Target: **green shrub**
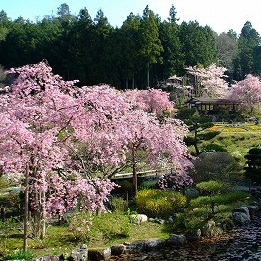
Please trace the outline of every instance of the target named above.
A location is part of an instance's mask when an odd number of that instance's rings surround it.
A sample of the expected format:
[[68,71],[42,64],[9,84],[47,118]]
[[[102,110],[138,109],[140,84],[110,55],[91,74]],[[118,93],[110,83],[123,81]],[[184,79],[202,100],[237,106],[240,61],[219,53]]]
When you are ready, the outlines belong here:
[[201,150],[201,151],[208,152],[227,152],[227,150],[221,145],[213,143],[205,145],[204,145]]
[[214,196],[213,199],[216,203],[221,205],[226,205],[235,203],[240,202],[246,202],[249,198],[249,193],[242,191],[235,191],[231,192],[219,195]]
[[209,217],[209,210],[206,208],[198,208],[198,209],[191,211],[181,212],[177,214],[173,222],[172,227],[172,231],[178,232],[181,233],[185,233],[189,231],[196,229],[204,227],[203,226],[207,221]]
[[18,250],[20,249],[13,251],[6,254],[4,257],[5,260],[23,260],[21,259],[27,260],[32,258],[33,256],[31,252],[30,251]]
[[123,198],[119,197],[112,197],[110,201],[110,204],[112,211],[117,211],[122,213],[126,212],[128,208],[128,204]]
[[217,181],[213,180],[209,180],[209,181],[202,182],[197,184],[196,187],[198,189],[204,194],[210,195],[211,194],[215,194],[219,192],[224,188],[225,184],[222,182]]
[[[201,196],[190,201],[190,206],[192,209],[209,206],[209,211],[210,209],[212,214],[217,211],[220,212],[222,208],[225,209],[225,205],[236,205],[240,202],[245,202],[247,201],[249,197],[249,193],[244,192],[240,191],[232,191],[234,192],[230,192],[219,195],[207,196]],[[230,209],[230,207],[227,208]]]
[[139,186],[139,190],[146,189],[152,189],[156,188],[158,180],[156,179],[152,180],[143,181]]
[[192,216],[189,218],[185,220],[185,226],[187,230],[192,230],[202,228],[206,222],[205,217],[207,216],[203,216],[204,215],[200,216]]
[[209,132],[205,132],[198,134],[198,138],[201,140],[205,140],[205,141],[213,139],[215,137],[221,133],[220,131],[207,131]]
[[196,185],[197,189],[199,189],[201,191],[202,197],[199,197],[195,199],[191,200],[191,202],[190,202],[192,207],[205,205],[204,206],[210,205],[209,206],[213,215],[215,212],[215,207],[220,204],[221,204],[218,200],[217,195],[223,191],[224,192],[228,190],[229,186],[228,187],[225,183],[213,180],[209,180],[211,181],[203,182],[202,182]]
[[178,211],[184,207],[186,203],[186,197],[177,192],[172,191],[170,190],[149,189],[145,190],[142,190],[138,192],[135,198],[135,200],[137,207],[138,211],[143,213],[149,216],[150,217],[165,217],[171,215],[175,212]]

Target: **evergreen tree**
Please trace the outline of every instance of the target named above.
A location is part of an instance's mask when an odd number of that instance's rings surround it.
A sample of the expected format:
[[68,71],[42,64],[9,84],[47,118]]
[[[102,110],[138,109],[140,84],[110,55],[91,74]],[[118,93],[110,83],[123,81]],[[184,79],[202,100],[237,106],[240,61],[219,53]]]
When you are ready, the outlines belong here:
[[235,70],[234,73],[234,78],[237,80],[241,80],[248,74],[249,74],[253,73],[254,59],[254,50],[260,43],[261,38],[257,31],[253,28],[251,23],[248,20],[244,25],[241,31],[241,33],[238,40],[238,53],[234,63]]
[[141,17],[131,13],[124,22],[121,28],[121,34],[122,38],[119,44],[122,55],[122,72],[124,81],[124,85],[127,90],[130,82],[132,90],[136,86],[135,81],[137,81],[136,77],[139,70],[140,56],[141,40],[140,33]]
[[164,63],[158,65],[158,72],[160,80],[165,80],[171,76],[176,74],[180,74],[182,69],[184,68],[183,59],[182,49],[181,44],[179,38],[179,26],[176,21],[180,20],[176,17],[176,9],[172,4],[169,14],[168,21],[163,21],[160,25],[159,30],[159,34],[163,49],[162,55]]
[[150,67],[154,64],[161,63],[162,61],[161,53],[163,50],[163,48],[159,37],[158,18],[149,8],[147,5],[143,12],[142,21],[141,19],[140,33],[142,46],[141,47],[140,54],[143,61],[143,65],[147,72],[147,82],[146,87],[149,87],[151,83],[150,78]]
[[197,21],[190,21],[189,23],[185,22],[181,22],[180,33],[180,38],[183,48],[184,57],[186,66],[193,66],[201,64],[205,67],[212,63],[216,62],[216,58],[215,41],[214,34],[209,26],[201,27]]

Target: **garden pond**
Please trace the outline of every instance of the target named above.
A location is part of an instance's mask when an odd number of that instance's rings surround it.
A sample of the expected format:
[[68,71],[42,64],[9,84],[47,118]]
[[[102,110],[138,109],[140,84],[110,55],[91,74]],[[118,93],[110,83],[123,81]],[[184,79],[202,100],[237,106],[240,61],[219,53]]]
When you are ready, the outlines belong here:
[[145,253],[139,253],[126,260],[138,261],[142,260],[147,261],[179,261],[183,260],[196,261],[245,261],[261,261],[261,213],[252,218],[251,223],[233,229],[219,237],[209,239],[205,239],[198,242],[191,243],[180,246],[171,247]]

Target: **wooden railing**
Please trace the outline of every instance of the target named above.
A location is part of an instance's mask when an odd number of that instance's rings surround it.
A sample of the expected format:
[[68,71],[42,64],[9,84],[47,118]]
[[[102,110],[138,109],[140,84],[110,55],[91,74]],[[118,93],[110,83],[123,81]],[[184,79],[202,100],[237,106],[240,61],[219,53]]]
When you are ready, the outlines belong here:
[[[142,171],[143,172],[137,172],[137,176],[140,177],[147,177],[160,176],[169,172],[171,172],[172,169],[170,168],[161,168],[163,169],[158,169]],[[129,173],[118,173],[113,176],[112,179],[123,179],[132,178],[133,174],[132,172],[127,172]]]

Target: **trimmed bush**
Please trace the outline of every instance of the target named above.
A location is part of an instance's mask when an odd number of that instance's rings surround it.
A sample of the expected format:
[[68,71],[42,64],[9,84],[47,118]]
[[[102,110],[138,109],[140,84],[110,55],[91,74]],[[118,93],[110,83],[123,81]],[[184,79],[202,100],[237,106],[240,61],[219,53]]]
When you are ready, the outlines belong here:
[[213,143],[209,144],[208,144],[204,146],[203,146],[201,150],[205,152],[227,152],[227,150],[221,145]]
[[207,141],[207,140],[211,140],[212,139],[221,133],[220,131],[207,131],[209,132],[200,133],[198,136],[199,139]]
[[177,192],[169,190],[161,190],[157,189],[151,190],[153,189],[148,189],[146,190],[142,190],[138,192],[135,198],[135,200],[137,207],[138,211],[145,214],[150,217],[166,217],[171,215],[175,212],[183,208],[186,204],[186,197]]
[[204,194],[211,195],[216,194],[222,190],[223,187],[224,189],[225,184],[221,182],[213,180],[208,180],[210,181],[202,182],[197,184],[196,187],[198,189]]

